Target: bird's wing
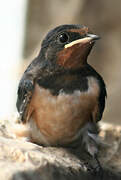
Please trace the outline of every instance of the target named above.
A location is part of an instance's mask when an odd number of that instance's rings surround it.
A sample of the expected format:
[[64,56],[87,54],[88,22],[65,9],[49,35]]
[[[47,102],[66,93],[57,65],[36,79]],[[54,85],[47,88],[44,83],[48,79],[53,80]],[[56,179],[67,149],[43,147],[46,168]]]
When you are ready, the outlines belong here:
[[38,59],[34,59],[36,60],[33,60],[31,64],[28,67],[24,73],[22,79],[21,78],[18,88],[17,96],[18,94],[17,100],[17,104],[16,102],[17,109],[20,115],[20,119],[24,122],[26,121],[27,113],[27,108],[31,100],[34,89],[34,82],[37,77],[41,67],[42,66],[38,65]]
[[105,84],[103,80],[102,79],[100,86],[101,91],[100,89],[99,101],[99,105],[98,103],[99,109],[99,115],[98,113],[97,121],[101,120],[105,106],[105,102],[107,97],[107,93]]
[[100,92],[99,97],[97,103],[97,104],[94,109],[92,113],[92,118],[94,122],[98,122],[99,121],[102,119],[103,112],[105,107],[105,103],[107,95],[106,88],[103,80],[101,80],[100,83]]
[[105,83],[103,79],[100,75],[101,74],[98,74],[88,63],[87,70],[88,73],[91,77],[92,75],[97,79],[99,87],[100,90],[98,99],[97,106],[95,106],[95,109],[93,113],[92,112],[93,121],[97,122],[101,120],[105,106],[105,103],[107,95],[106,87]]
[[[20,118],[24,123],[27,115],[27,108],[31,100],[32,96],[33,90],[27,90],[25,86],[24,79],[23,82],[19,84],[18,91],[17,103],[16,104],[18,111],[20,115]],[[29,79],[28,82],[29,84]]]

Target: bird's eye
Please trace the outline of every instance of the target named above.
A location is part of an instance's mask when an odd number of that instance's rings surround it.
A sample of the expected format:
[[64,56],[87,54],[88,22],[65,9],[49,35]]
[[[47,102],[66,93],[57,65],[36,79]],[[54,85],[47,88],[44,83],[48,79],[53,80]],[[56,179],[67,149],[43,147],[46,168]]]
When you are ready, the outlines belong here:
[[61,43],[65,43],[68,42],[69,38],[68,34],[64,33],[63,33],[59,35],[59,40]]

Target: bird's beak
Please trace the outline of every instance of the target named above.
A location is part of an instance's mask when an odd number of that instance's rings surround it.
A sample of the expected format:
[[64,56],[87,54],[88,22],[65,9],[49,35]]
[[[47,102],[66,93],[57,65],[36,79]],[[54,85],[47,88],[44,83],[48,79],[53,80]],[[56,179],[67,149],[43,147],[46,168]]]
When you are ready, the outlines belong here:
[[97,35],[91,34],[87,34],[86,37],[72,41],[71,43],[65,45],[65,48],[68,48],[73,46],[74,45],[79,44],[83,44],[90,43],[91,44],[97,40],[101,38]]
[[93,40],[99,40],[101,38],[97,35],[93,34],[87,34],[87,37],[91,38]]

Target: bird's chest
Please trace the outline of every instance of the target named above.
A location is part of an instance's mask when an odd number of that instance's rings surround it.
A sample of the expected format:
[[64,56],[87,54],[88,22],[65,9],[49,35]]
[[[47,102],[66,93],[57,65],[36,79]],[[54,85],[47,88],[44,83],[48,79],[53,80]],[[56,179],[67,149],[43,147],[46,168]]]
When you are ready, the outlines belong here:
[[[73,93],[69,94],[64,93],[61,89],[60,93],[56,96],[52,95],[50,91],[46,89],[42,88],[38,85],[36,83],[35,88],[35,89],[30,105],[33,110],[33,112],[31,118],[31,123],[32,129],[35,124],[36,124],[41,134],[46,140],[48,142],[51,144],[59,144],[68,142],[75,138],[79,130],[90,118],[92,113],[97,105],[97,100],[99,93],[99,88],[97,83],[95,79],[93,78],[89,78],[88,81],[88,87],[87,91],[82,92],[78,90],[73,91]],[[37,133],[37,132],[35,127],[35,132],[33,133]],[[33,122],[37,122],[35,123],[33,125]]]

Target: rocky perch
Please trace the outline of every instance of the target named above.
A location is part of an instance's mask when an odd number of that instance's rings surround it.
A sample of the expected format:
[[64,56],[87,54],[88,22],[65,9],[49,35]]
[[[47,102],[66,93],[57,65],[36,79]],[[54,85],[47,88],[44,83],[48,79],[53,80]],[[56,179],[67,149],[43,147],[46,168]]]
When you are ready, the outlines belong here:
[[102,172],[97,172],[93,171],[95,162],[94,164],[90,156],[81,150],[77,150],[61,148],[49,147],[44,147],[28,142],[16,138],[12,138],[7,132],[7,128],[6,123],[0,125],[0,179],[3,180],[88,180],[117,180],[121,180],[121,127],[119,126],[114,127],[113,125],[105,124],[101,124],[101,130],[100,135],[103,140],[104,144],[100,148],[99,157],[102,167]]

